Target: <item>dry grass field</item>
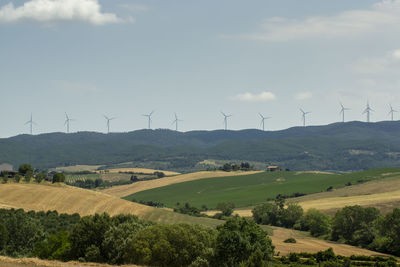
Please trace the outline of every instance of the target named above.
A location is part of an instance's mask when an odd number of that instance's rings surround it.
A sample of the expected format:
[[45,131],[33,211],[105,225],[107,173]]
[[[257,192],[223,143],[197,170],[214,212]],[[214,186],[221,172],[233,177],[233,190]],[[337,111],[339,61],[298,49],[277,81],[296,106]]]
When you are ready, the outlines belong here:
[[193,217],[173,212],[163,209],[159,209],[124,200],[104,193],[58,184],[54,185],[42,184],[22,184],[10,183],[0,185],[0,208],[21,208],[25,210],[43,211],[56,210],[60,213],[66,213],[70,214],[77,213],[82,216],[106,212],[111,215],[123,214],[132,214],[136,215],[140,218],[157,222],[174,223],[179,222],[196,223],[211,226],[216,226],[222,222],[213,219],[198,217]]
[[[139,173],[148,174],[152,174],[155,172],[162,172],[167,176],[171,176],[178,175],[181,173],[171,171],[157,170],[153,169],[137,168],[117,168],[113,169],[107,169],[108,173],[112,173],[129,172]],[[96,171],[99,172],[103,172],[101,171]]]
[[132,184],[112,187],[101,191],[114,196],[123,197],[142,191],[165,186],[173,184],[202,179],[220,177],[232,176],[243,175],[247,175],[262,172],[260,171],[254,171],[244,172],[240,171],[236,172],[212,171],[203,171],[192,173],[179,175],[171,177],[153,180],[138,182]]
[[[24,258],[18,259],[7,257],[0,256],[0,267],[75,267],[79,266],[88,267],[110,267],[115,265],[102,264],[96,263],[86,263],[73,261],[69,262],[52,261],[48,260],[42,260],[35,258]],[[131,267],[137,267],[137,265],[120,265],[118,266]]]
[[[370,256],[375,255],[379,255],[383,256],[384,254],[352,246],[315,238],[309,236],[307,233],[294,230],[276,227],[272,227],[273,229],[273,233],[271,237],[273,244],[275,247],[275,253],[279,252],[280,255],[287,255],[292,252],[304,252],[315,253],[319,251],[328,249],[332,248],[336,254],[344,256],[359,255],[366,255]],[[291,237],[295,238],[298,243],[284,243],[283,241]]]

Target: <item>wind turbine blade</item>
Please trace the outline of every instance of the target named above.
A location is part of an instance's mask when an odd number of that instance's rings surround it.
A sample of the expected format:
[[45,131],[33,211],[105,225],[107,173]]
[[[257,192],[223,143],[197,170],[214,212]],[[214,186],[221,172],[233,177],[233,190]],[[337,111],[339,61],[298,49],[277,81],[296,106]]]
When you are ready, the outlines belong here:
[[225,118],[226,116],[226,114],[225,113],[221,111],[221,113]]

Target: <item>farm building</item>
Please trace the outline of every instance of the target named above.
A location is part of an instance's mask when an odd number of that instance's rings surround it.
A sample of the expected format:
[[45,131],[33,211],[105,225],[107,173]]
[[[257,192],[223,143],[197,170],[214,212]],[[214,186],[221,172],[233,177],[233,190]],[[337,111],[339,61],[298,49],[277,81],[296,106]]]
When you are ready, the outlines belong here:
[[281,170],[279,166],[268,166],[267,169],[267,171],[280,171]]
[[9,171],[7,172],[12,171],[13,171],[13,165],[6,163],[0,163],[0,172],[5,171]]

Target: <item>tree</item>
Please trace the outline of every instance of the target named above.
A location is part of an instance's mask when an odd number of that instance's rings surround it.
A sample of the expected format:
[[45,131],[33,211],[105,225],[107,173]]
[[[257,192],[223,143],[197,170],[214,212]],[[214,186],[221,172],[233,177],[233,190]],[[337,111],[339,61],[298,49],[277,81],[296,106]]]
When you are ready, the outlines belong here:
[[304,215],[300,221],[301,229],[306,231],[310,231],[311,235],[314,236],[319,236],[327,234],[329,234],[331,226],[331,220],[330,216],[317,210],[318,209],[309,209]]
[[125,262],[142,265],[157,266],[188,266],[199,258],[207,260],[211,258],[212,250],[215,246],[216,235],[216,231],[199,225],[182,224],[168,225],[162,225],[158,224],[145,228],[138,232],[129,244],[128,251],[125,255]]
[[218,203],[216,207],[216,209],[221,211],[224,216],[231,216],[235,207],[234,203]]
[[95,247],[99,248],[101,260],[104,260],[107,256],[106,252],[100,250],[103,242],[105,233],[109,230],[112,221],[109,215],[105,213],[101,214],[102,215],[97,214],[90,216],[83,217],[75,226],[72,231],[70,236],[71,248],[71,254],[75,259],[84,258],[87,256],[93,258],[96,251]]
[[[128,250],[128,247],[137,232],[144,228],[145,226],[144,224],[139,222],[136,217],[136,219],[131,219],[117,224],[114,222],[110,228],[104,235],[104,239],[102,245],[102,247],[106,253],[106,259],[108,263],[113,264],[123,264],[124,257]],[[117,215],[120,216],[125,216],[123,215]]]
[[33,218],[29,216],[22,210],[18,210],[11,214],[5,222],[4,225],[7,229],[9,238],[7,244],[5,251],[7,255],[12,256],[26,256],[31,254],[34,246],[37,242],[43,240],[44,236],[43,228],[38,219]]
[[65,182],[65,175],[62,173],[56,173],[53,175],[53,179],[52,181],[53,183],[60,182]]
[[8,175],[3,175],[2,177],[2,181],[5,185],[8,181]]
[[395,208],[391,213],[386,214],[386,215],[383,219],[380,226],[380,231],[381,235],[385,237],[385,246],[387,250],[387,252],[391,253],[397,256],[400,256],[400,238],[399,240],[400,234],[400,210],[399,208]]
[[6,228],[3,224],[0,224],[0,252],[4,249],[5,249],[8,239],[8,232]]
[[374,239],[376,235],[375,230],[375,223],[381,216],[379,211],[375,208],[370,207],[364,208],[360,206],[348,206],[338,211],[337,211],[332,221],[332,239],[336,241],[337,240],[342,239],[347,243],[357,245],[366,246],[371,243]]
[[252,211],[253,217],[256,223],[267,225],[277,225],[279,221],[278,207],[272,203],[266,203],[255,206]]
[[[247,261],[252,254],[255,258],[260,258],[264,261],[270,261],[272,258],[274,249],[271,240],[263,229],[252,220],[239,217],[233,217],[224,224],[217,227],[218,232],[216,249],[215,250],[215,266],[238,266],[240,262]],[[258,256],[255,254],[258,249],[261,253],[261,257],[259,252],[257,252]]]
[[48,236],[45,240],[36,244],[34,250],[34,255],[42,259],[56,260],[60,260],[64,261],[69,259],[68,254],[71,245],[69,241],[69,232],[62,230],[56,234],[52,234]]
[[22,176],[26,176],[28,172],[29,173],[32,175],[33,175],[33,171],[34,171],[31,165],[29,164],[24,164],[20,165],[18,170],[19,174],[24,175]]
[[301,217],[303,216],[303,212],[304,212],[301,206],[296,203],[289,203],[286,209],[285,208],[282,212],[281,220],[282,226],[289,228],[293,228],[293,227],[296,223],[300,221]]
[[45,173],[41,172],[35,175],[35,180],[37,183],[41,183],[41,181],[43,181],[46,177]]

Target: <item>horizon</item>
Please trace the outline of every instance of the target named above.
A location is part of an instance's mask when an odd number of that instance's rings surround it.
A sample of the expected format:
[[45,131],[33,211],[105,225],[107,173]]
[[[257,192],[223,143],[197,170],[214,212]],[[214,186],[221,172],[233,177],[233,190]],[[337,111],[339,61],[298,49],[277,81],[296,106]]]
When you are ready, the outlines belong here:
[[322,127],[334,125],[336,124],[339,125],[355,123],[359,123],[369,125],[369,124],[390,123],[398,123],[400,120],[388,120],[367,122],[365,121],[354,120],[352,121],[338,122],[334,122],[326,124],[300,126],[302,125],[288,127],[288,128],[273,130],[263,130],[259,128],[228,129],[226,130],[222,128],[218,129],[200,129],[184,131],[177,131],[171,128],[154,128],[150,129],[146,128],[136,129],[128,131],[123,131],[117,132],[111,131],[108,133],[105,131],[94,131],[86,130],[71,132],[67,133],[66,131],[58,131],[33,134],[25,133],[19,134],[12,136],[4,137],[0,137],[0,139],[7,139],[16,137],[21,136],[38,136],[50,134],[61,134],[70,135],[82,133],[92,133],[105,135],[120,134],[124,134],[136,132],[141,131],[167,131],[180,133],[203,132],[213,132],[217,131],[226,132],[238,132],[251,130],[256,131],[268,133],[273,132],[280,132],[285,131],[296,128],[303,129],[317,127]]

